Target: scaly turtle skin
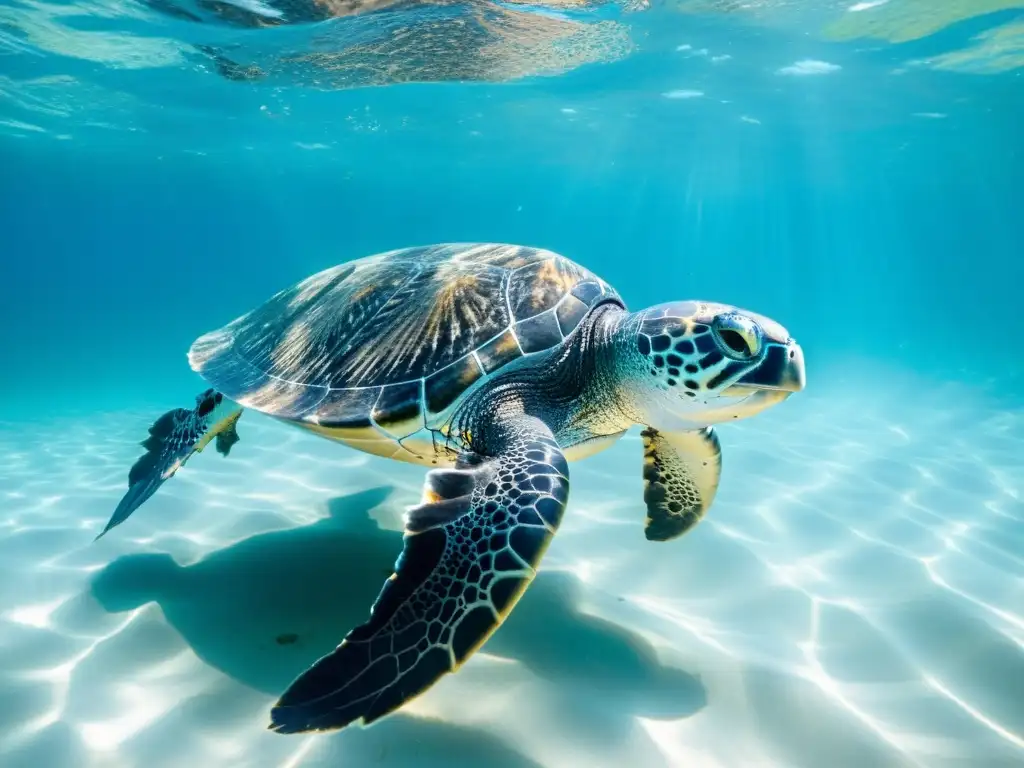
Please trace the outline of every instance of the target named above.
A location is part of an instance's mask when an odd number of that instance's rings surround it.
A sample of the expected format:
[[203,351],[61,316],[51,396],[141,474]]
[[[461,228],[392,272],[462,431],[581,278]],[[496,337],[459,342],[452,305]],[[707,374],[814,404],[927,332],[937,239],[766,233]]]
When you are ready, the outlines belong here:
[[427,473],[421,504],[407,511],[405,545],[365,624],[352,630],[338,647],[295,680],[272,711],[272,730],[288,733],[339,728],[359,719],[368,724],[394,711],[465,661],[502,622],[531,581],[566,508],[569,488],[568,462],[604,450],[634,425],[643,425],[646,538],[661,541],[679,537],[704,516],[718,488],[722,454],[711,424],[752,416],[805,387],[803,353],[784,328],[766,317],[725,305],[694,301],[669,303],[631,314],[616,291],[588,270],[550,251],[513,245],[453,244],[398,250],[344,264],[308,278],[219,330],[200,336],[189,352],[190,365],[213,387],[198,395],[195,408],[172,410],[156,421],[129,476],[129,488],[103,533],[124,521],[193,455],[213,440],[224,456],[238,439],[235,427],[244,407],[257,410],[371,454],[435,467]]

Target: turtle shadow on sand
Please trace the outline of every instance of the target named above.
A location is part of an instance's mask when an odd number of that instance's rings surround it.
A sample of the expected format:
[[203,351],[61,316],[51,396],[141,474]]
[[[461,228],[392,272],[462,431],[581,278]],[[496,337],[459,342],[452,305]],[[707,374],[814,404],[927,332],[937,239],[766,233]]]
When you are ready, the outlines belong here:
[[[383,486],[329,501],[329,516],[305,526],[253,535],[184,568],[166,554],[126,555],[112,562],[93,579],[92,593],[106,612],[130,611],[152,600],[159,604],[167,620],[205,662],[247,686],[276,697],[314,660],[332,650],[349,630],[364,621],[401,548],[401,532],[381,528],[368,513],[387,500],[393,489]],[[484,646],[487,653],[518,661],[555,688],[573,725],[586,727],[588,737],[609,738],[630,727],[630,715],[667,719],[687,717],[705,705],[705,690],[697,678],[659,662],[653,649],[644,639],[622,626],[581,612],[577,607],[583,586],[572,574],[541,572],[506,622]],[[425,729],[466,730],[399,714],[372,728],[411,728],[410,736],[422,741]],[[488,765],[531,765],[521,755],[499,761],[492,741],[485,755],[476,755]],[[450,751],[452,742],[447,736],[436,741]]]

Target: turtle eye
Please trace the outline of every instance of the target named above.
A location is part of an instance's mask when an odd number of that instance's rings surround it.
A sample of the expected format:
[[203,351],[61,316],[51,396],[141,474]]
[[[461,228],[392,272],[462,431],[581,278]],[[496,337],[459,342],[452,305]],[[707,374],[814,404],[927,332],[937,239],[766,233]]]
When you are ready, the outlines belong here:
[[718,317],[713,326],[715,335],[726,354],[731,357],[738,360],[750,360],[760,355],[762,344],[762,335],[759,327],[749,319],[738,315],[726,315]]

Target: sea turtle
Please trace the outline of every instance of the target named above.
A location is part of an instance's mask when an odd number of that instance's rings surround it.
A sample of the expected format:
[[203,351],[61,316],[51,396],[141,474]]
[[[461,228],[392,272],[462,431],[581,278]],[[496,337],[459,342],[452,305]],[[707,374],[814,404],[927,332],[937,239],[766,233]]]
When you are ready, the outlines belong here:
[[723,304],[681,300],[630,313],[616,290],[587,269],[547,249],[505,244],[443,244],[397,250],[345,263],[307,278],[221,328],[197,338],[189,351],[190,366],[213,387],[199,394],[193,409],[174,409],[157,419],[129,476],[129,489],[101,535],[122,522],[193,455],[213,440],[225,456],[237,440],[236,424],[244,408],[253,409],[372,454],[434,467],[427,474],[421,504],[406,510],[403,550],[364,624],[296,679],[271,711],[271,729],[288,733],[341,728],[360,718],[366,724],[388,715],[463,663],[496,629],[528,586],[565,510],[569,489],[568,462],[604,450],[634,425],[643,425],[646,539],[663,541],[680,536],[705,516],[717,490],[721,464],[719,443],[711,424],[752,416],[805,387],[803,351],[781,325],[763,316]]

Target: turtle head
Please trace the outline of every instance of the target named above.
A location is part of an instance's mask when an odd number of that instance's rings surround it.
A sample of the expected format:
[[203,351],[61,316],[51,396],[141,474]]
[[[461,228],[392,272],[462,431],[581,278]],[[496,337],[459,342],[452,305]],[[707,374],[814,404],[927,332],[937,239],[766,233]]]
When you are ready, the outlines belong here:
[[758,314],[723,304],[689,301],[659,305],[633,315],[624,325],[622,343],[628,347],[630,399],[646,424],[665,431],[676,431],[750,417],[804,389],[806,378],[802,349],[779,323]]

